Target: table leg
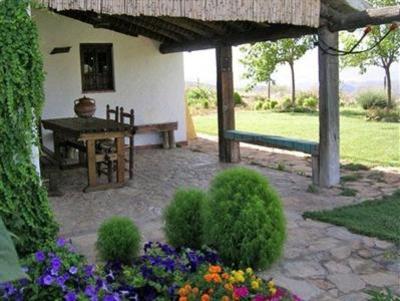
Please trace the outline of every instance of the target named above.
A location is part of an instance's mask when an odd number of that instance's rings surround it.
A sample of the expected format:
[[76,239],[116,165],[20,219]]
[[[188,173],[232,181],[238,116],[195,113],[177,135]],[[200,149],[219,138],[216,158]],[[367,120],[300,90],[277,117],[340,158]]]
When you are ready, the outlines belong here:
[[87,159],[88,179],[88,188],[92,188],[92,187],[96,186],[97,181],[96,178],[96,161],[95,144],[95,140],[87,140],[86,144],[87,152]]
[[60,169],[62,166],[62,162],[60,146],[61,143],[60,138],[57,132],[53,132],[53,140],[54,152],[54,156],[59,166]]
[[124,141],[124,137],[119,137],[117,139],[116,137],[116,142],[117,162],[117,183],[122,184],[124,183],[125,179],[125,160]]

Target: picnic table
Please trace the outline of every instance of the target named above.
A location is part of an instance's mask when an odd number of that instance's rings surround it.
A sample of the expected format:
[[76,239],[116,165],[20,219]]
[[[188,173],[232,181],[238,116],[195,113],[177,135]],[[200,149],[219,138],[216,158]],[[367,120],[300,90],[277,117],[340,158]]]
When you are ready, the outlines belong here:
[[[42,120],[42,124],[45,129],[53,131],[54,145],[54,154],[55,158],[59,163],[61,168],[62,162],[60,148],[66,141],[70,141],[80,143],[86,152],[86,159],[88,184],[84,191],[86,192],[111,188],[122,187],[125,183],[125,165],[124,138],[133,135],[134,129],[132,126],[114,121],[95,117],[87,118],[74,117],[70,118],[62,118]],[[104,161],[104,154],[96,154],[96,140],[115,139],[116,143],[116,152],[111,159],[116,161],[116,183],[99,184],[97,181],[97,175],[96,166],[98,162]],[[80,159],[82,151],[80,149]]]

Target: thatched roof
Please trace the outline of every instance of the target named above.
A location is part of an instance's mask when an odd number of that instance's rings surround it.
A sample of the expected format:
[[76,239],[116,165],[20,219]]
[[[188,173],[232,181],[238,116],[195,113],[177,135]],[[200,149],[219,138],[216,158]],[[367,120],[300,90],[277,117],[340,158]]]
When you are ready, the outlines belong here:
[[217,47],[219,45],[236,45],[261,41],[272,41],[284,38],[294,38],[309,34],[315,34],[322,20],[337,18],[341,19],[348,13],[363,9],[366,5],[366,1],[362,0],[36,0],[47,8],[65,16],[91,24],[95,27],[108,29],[132,36],[144,36],[160,42],[160,49],[162,53],[197,50]]
[[320,11],[320,0],[209,0],[37,0],[46,6],[57,11],[69,10],[92,11],[96,13],[115,15],[142,16],[140,15],[157,17],[162,16],[179,17],[183,17],[205,21],[242,21],[263,22],[315,27],[319,27]]

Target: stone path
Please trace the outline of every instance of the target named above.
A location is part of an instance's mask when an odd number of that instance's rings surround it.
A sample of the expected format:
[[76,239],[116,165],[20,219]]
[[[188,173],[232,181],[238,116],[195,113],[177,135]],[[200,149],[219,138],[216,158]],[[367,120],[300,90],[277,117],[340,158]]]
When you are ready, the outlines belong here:
[[[329,208],[358,202],[367,197],[389,193],[399,186],[400,175],[393,173],[388,176],[393,182],[368,181],[367,175],[351,185],[358,186],[359,194],[355,197],[340,196],[340,188],[321,190],[317,193],[309,193],[310,178],[306,176],[309,166],[305,158],[291,159],[302,161],[304,172],[286,172],[264,167],[261,161],[270,154],[257,149],[257,155],[252,158],[252,164],[248,164],[246,157],[242,164],[258,170],[265,175],[276,188],[282,197],[287,219],[288,235],[283,258],[267,271],[260,273],[266,278],[274,277],[277,283],[292,290],[307,300],[346,300],[368,300],[364,290],[375,287],[382,288],[388,286],[400,293],[400,254],[398,249],[388,242],[353,234],[343,228],[309,220],[304,220],[301,215],[303,211]],[[96,230],[103,220],[114,215],[122,215],[131,217],[141,229],[143,240],[163,240],[161,214],[177,188],[183,186],[207,188],[212,177],[219,171],[233,165],[219,164],[215,151],[215,145],[210,141],[197,140],[189,148],[170,150],[143,150],[136,153],[135,172],[135,179],[122,189],[84,194],[81,191],[86,184],[86,171],[82,169],[63,171],[60,181],[60,188],[65,194],[61,197],[52,197],[51,202],[57,218],[61,225],[61,235],[71,238],[81,251],[91,260],[95,260],[94,243],[96,239]],[[242,150],[245,157],[247,153],[255,150]]]

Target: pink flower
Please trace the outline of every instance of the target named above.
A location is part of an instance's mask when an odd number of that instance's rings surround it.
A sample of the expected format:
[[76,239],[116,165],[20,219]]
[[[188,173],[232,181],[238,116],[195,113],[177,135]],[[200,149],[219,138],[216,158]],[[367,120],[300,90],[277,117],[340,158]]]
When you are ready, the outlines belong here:
[[256,295],[253,299],[252,301],[265,301],[266,300],[264,296],[260,295]]
[[249,289],[248,291],[247,287],[243,286],[244,287],[234,287],[234,296],[238,298],[240,298],[247,297],[249,293]]

